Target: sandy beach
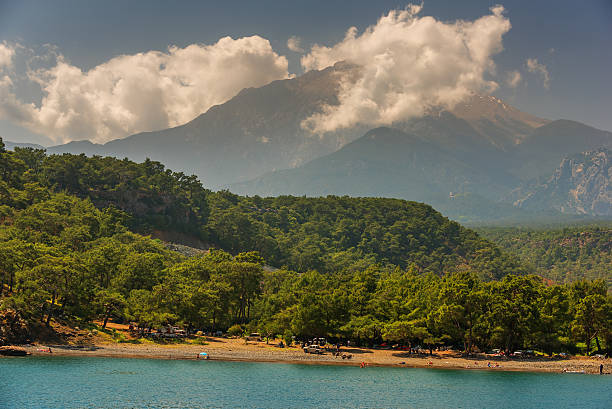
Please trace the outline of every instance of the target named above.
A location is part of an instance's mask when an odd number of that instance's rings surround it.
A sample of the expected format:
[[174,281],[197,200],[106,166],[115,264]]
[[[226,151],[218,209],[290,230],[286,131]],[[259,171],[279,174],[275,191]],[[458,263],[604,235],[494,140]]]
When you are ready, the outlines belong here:
[[[145,344],[109,343],[82,346],[66,345],[29,345],[24,348],[33,355],[90,356],[120,358],[185,359],[198,359],[199,352],[207,352],[211,360],[308,364],[341,365],[361,366],[363,362],[368,366],[382,366],[455,369],[477,369],[481,370],[546,372],[581,371],[592,374],[598,374],[600,364],[604,364],[604,372],[610,373],[612,369],[612,359],[601,359],[580,357],[564,359],[550,359],[545,357],[528,359],[506,359],[484,355],[479,355],[467,358],[451,352],[434,352],[434,356],[424,355],[410,355],[401,351],[343,347],[340,352],[346,355],[352,355],[351,359],[343,359],[329,352],[320,355],[306,354],[298,347],[280,348],[264,342],[246,342],[242,339],[220,338],[207,337],[207,345],[179,344],[166,345],[150,343]],[[51,353],[47,352],[50,346]]]

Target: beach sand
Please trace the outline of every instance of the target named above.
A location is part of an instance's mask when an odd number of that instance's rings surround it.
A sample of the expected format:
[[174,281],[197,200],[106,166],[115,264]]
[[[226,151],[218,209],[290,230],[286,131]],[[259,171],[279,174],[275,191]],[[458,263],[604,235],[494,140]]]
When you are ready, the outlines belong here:
[[608,373],[612,372],[612,359],[602,359],[579,357],[564,359],[550,359],[545,357],[528,359],[503,359],[482,354],[466,358],[455,352],[434,352],[434,356],[424,355],[409,355],[401,351],[346,347],[341,347],[341,353],[353,355],[351,359],[336,357],[330,352],[320,355],[306,354],[299,347],[281,348],[261,342],[246,342],[242,339],[215,338],[207,337],[207,345],[177,344],[164,345],[151,343],[141,344],[115,343],[105,343],[79,347],[67,345],[25,345],[26,350],[34,355],[50,355],[47,348],[51,347],[51,355],[74,356],[89,356],[123,358],[184,359],[197,359],[199,352],[207,352],[211,360],[263,362],[360,366],[363,362],[368,366],[384,366],[430,368],[494,370],[495,371],[519,371],[542,372],[584,371],[586,373],[599,373],[599,365],[604,364],[604,371]]

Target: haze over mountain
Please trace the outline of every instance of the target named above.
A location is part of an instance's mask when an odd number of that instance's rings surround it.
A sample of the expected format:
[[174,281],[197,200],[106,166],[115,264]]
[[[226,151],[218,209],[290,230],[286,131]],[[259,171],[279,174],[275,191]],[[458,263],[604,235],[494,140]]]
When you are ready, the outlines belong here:
[[[304,128],[304,121],[325,107],[337,104],[341,80],[358,72],[359,68],[345,62],[322,70],[314,70],[296,78],[276,81],[262,87],[244,89],[226,103],[215,106],[185,125],[160,131],[137,134],[101,145],[80,141],[48,148],[49,153],[78,153],[129,158],[138,162],[148,158],[160,161],[173,170],[197,175],[208,188],[217,189],[225,187],[242,194],[273,195],[290,194],[315,196],[333,194],[394,197],[426,202],[457,219],[495,219],[501,215],[522,214],[537,207],[521,206],[523,210],[512,207],[517,187],[533,186],[536,179],[547,179],[566,156],[601,147],[612,147],[612,134],[569,120],[550,121],[522,112],[494,96],[474,94],[450,110],[432,108],[423,116],[393,123],[389,126],[370,130],[365,124],[315,135]],[[551,204],[537,210],[562,209],[560,205]],[[586,210],[583,214],[601,214]]]
[[301,122],[320,109],[323,104],[336,104],[340,75],[349,74],[355,67],[340,63],[320,71],[311,71],[295,79],[275,81],[263,87],[244,89],[226,103],[216,106],[184,125],[162,131],[142,133],[100,145],[86,141],[74,142],[49,148],[49,153],[79,153],[126,157],[139,161],[149,158],[160,161],[172,169],[198,175],[209,188],[216,189],[233,182],[245,180],[275,169],[291,168],[314,158],[334,151],[344,144],[363,134],[368,129],[359,127],[321,135],[315,135],[301,128]]

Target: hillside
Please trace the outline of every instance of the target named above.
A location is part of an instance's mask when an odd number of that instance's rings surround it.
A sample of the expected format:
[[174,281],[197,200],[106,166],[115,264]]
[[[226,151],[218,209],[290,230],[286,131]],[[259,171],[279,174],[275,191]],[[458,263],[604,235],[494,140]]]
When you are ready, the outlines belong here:
[[560,229],[500,228],[481,228],[477,231],[483,236],[492,241],[509,253],[516,256],[524,265],[544,276],[559,283],[568,283],[586,279],[602,279],[606,281],[608,288],[612,290],[612,224],[608,223],[592,226],[577,226]]
[[[127,341],[123,335],[104,328],[109,321],[136,322],[140,336],[148,329],[177,324],[189,330],[226,331],[236,335],[248,331],[283,337],[287,343],[319,336],[367,343],[394,342],[462,346],[465,351],[495,347],[511,350],[529,347],[549,351],[580,351],[576,342],[607,348],[611,345],[608,315],[597,315],[594,321],[581,316],[586,307],[609,312],[610,299],[602,282],[583,282],[567,286],[545,286],[540,278],[522,274],[527,270],[493,244],[437,212],[427,205],[395,199],[337,197],[313,198],[283,196],[275,198],[241,197],[225,191],[214,193],[204,189],[197,179],[167,170],[161,164],[150,161],[139,164],[130,161],[80,155],[45,156],[43,151],[20,147],[10,153],[0,144],[0,344],[25,343],[42,338],[64,342],[54,328],[86,327],[82,342],[93,342],[97,332],[105,332],[117,342]],[[206,254],[170,251],[162,242],[129,231],[145,232],[161,229],[169,236],[194,235],[230,252],[215,250]],[[600,333],[588,332],[592,324],[605,329]],[[285,268],[264,269],[264,262]]]
[[89,201],[99,209],[126,212],[121,218],[123,224],[138,233],[189,240],[189,244],[212,245],[234,253],[257,250],[273,267],[286,266],[297,271],[316,269],[322,271],[338,271],[376,263],[396,265],[404,268],[413,265],[420,271],[429,271],[439,274],[449,271],[468,268],[476,270],[484,277],[495,278],[522,270],[494,247],[469,230],[447,219],[428,205],[391,199],[332,197],[311,199],[294,197],[283,197],[266,199],[241,197],[224,191],[213,193],[203,188],[197,178],[168,170],[159,163],[148,160],[140,164],[127,160],[66,154],[46,156],[39,150],[17,148],[14,153],[3,152],[9,177],[2,198],[3,205],[18,209],[26,208],[55,193],[70,194]]

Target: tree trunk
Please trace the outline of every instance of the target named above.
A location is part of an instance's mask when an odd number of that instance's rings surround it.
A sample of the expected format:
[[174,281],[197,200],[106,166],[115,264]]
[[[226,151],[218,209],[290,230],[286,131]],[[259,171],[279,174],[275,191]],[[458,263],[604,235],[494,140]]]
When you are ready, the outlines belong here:
[[49,306],[48,312],[47,319],[45,323],[48,328],[50,326],[50,322],[52,315],[56,297],[55,292],[52,297],[52,300],[50,305]]
[[110,315],[110,308],[107,307],[104,318],[102,329],[105,329]]
[[595,336],[595,337],[597,348],[598,353],[602,353],[600,343],[598,337],[599,336]]
[[468,354],[471,354],[472,350],[473,343],[472,338],[472,327],[470,326],[468,334]]
[[591,337],[589,333],[588,335],[587,333],[586,342],[585,341],[587,349],[586,351],[587,357],[590,353],[590,345],[593,338],[594,337]]

